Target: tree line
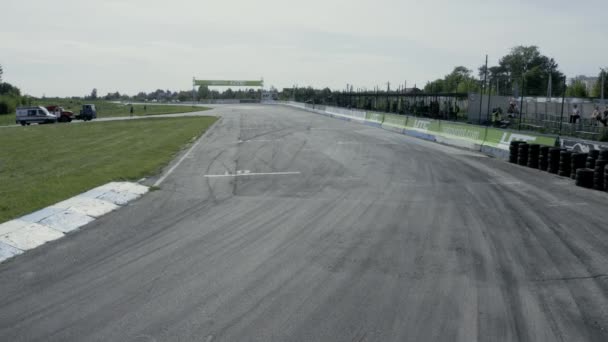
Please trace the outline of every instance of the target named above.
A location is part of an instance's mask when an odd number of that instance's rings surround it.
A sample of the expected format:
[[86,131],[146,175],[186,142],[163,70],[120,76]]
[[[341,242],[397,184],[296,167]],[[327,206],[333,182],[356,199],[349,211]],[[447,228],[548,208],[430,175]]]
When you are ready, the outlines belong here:
[[[575,78],[566,83],[566,77],[559,69],[559,65],[553,58],[543,55],[537,46],[516,46],[506,55],[500,58],[497,65],[491,66],[482,65],[478,69],[478,77],[474,76],[473,71],[463,66],[455,67],[452,72],[444,77],[427,83],[424,88],[425,92],[434,93],[467,92],[478,92],[482,90],[486,93],[509,96],[554,96],[558,97],[564,94],[569,97],[601,97],[602,76],[607,76],[604,70],[601,71],[590,93],[582,79]],[[608,95],[608,82],[604,82],[604,94]]]
[[0,65],[0,114],[5,114],[14,113],[16,108],[21,105],[25,105],[27,103],[27,99],[21,95],[20,89],[8,83],[3,81],[3,67],[4,66]]

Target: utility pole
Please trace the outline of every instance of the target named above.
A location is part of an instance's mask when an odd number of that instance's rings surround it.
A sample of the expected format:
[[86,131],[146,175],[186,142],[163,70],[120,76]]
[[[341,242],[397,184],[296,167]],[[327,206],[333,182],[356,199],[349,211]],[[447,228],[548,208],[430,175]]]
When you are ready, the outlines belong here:
[[520,93],[521,98],[519,112],[519,119],[518,130],[521,130],[522,119],[523,111],[523,107],[525,88],[525,75],[527,72],[527,65],[528,67],[527,63],[522,70],[521,81],[521,95]]
[[562,102],[560,118],[559,129],[559,135],[561,135],[563,118],[564,112],[565,99],[567,86],[567,77],[564,77],[564,81],[562,98]]
[[195,77],[193,77],[193,87],[192,91],[193,105],[193,107],[195,102],[195,98],[196,86]]
[[522,72],[521,83],[521,95],[520,93],[521,98],[519,112],[519,117],[518,130],[521,130],[522,119],[523,111],[524,94],[525,88],[525,78],[523,73]]
[[[482,109],[483,107],[483,96],[486,83],[487,79],[488,65],[488,55],[486,55],[485,66],[484,76],[484,80],[480,88],[480,95],[479,99],[480,103],[479,108],[479,118],[481,122]],[[488,124],[487,120],[485,124]]]
[[389,98],[390,86],[390,82],[387,82],[387,87],[386,104],[386,112],[390,112],[390,102]]
[[602,103],[604,102],[605,84],[605,74],[606,72],[604,68],[601,68],[602,74],[601,72],[602,77],[601,84],[601,97]]
[[547,95],[547,99],[549,99],[549,102],[552,97],[552,69],[549,74],[548,82]]

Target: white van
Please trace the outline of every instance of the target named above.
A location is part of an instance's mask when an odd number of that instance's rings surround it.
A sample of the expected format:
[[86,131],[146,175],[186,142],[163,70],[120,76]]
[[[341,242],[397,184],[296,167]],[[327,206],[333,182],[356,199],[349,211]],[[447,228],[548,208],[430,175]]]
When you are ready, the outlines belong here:
[[57,123],[57,117],[49,113],[47,109],[41,106],[37,106],[35,107],[20,107],[16,109],[16,123],[24,126],[33,123],[45,124],[46,123]]

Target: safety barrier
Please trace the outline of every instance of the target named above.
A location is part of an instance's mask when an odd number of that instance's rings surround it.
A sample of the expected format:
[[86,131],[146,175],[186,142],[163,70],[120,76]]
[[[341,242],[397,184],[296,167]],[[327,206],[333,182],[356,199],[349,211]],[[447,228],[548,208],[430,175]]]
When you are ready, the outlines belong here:
[[279,104],[305,109],[312,112],[348,121],[353,121],[422,139],[482,152],[505,160],[509,158],[509,148],[512,141],[524,141],[528,143],[555,147],[558,137],[527,132],[512,131],[503,129],[417,117],[376,112],[356,110],[336,107],[305,104],[294,102],[279,102]]
[[569,138],[567,137],[565,138],[561,137],[560,140],[560,146],[569,150],[576,152],[580,152],[587,153],[591,150],[599,150],[608,149],[608,142],[604,142],[590,141],[581,139]]

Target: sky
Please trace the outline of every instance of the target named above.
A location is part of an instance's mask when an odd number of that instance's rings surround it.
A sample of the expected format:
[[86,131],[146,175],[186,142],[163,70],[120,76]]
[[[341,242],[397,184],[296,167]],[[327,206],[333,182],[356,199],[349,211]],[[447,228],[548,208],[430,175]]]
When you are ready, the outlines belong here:
[[460,64],[476,71],[484,62],[487,53],[492,66],[513,47],[519,45],[537,45],[542,53],[556,59],[562,72],[571,77],[578,75],[597,76],[600,67],[608,66],[608,19],[608,0],[567,1],[563,0],[496,1],[492,0],[398,0],[310,0],[297,2],[285,0],[164,0],[0,0],[0,62],[4,70],[4,80],[19,87],[24,93],[35,96],[85,96],[97,87],[99,95],[117,91],[128,94],[159,89],[188,90],[192,88],[192,78],[244,80],[263,78],[267,87],[283,88],[294,85],[344,89],[348,83],[357,88],[403,84],[423,86],[427,81],[442,77]]

